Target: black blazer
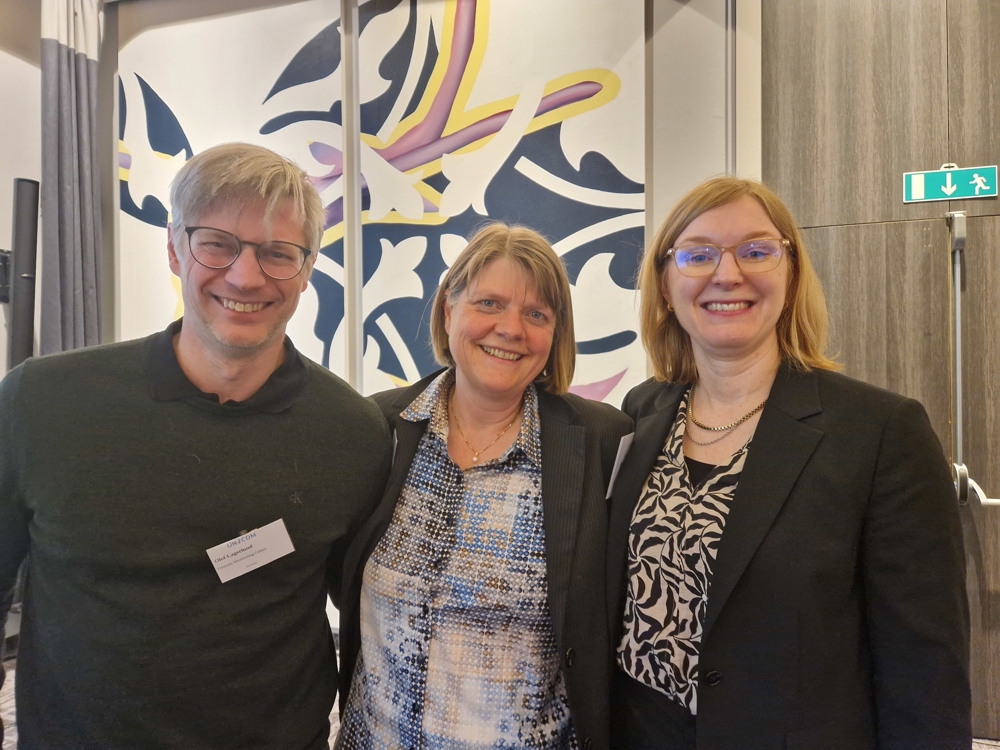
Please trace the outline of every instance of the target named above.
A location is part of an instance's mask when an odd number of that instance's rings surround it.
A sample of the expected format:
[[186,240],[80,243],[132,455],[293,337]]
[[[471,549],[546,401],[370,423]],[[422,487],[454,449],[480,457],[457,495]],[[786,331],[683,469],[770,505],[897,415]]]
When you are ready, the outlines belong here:
[[[557,645],[561,656],[571,710],[581,750],[606,750],[608,746],[609,644],[605,606],[605,553],[609,504],[606,493],[621,438],[632,431],[632,420],[613,407],[569,394],[558,396],[538,390],[541,438],[543,508],[549,601]],[[382,501],[349,548],[345,562],[343,606],[341,610],[341,708],[343,712],[360,646],[359,602],[364,568],[370,555],[388,527],[427,423],[398,419],[399,414],[429,385],[438,372],[407,388],[384,392],[373,396],[395,434],[397,443],[391,472]]]
[[[749,450],[720,543],[704,623],[698,692],[697,739],[698,750],[966,750],[970,747],[969,626],[961,529],[951,472],[920,403],[825,370],[804,374],[782,367],[773,386]],[[629,527],[635,503],[672,426],[685,386],[649,381],[631,390],[622,408],[636,420],[635,440],[616,480],[609,537],[609,628],[616,644],[622,635]]]

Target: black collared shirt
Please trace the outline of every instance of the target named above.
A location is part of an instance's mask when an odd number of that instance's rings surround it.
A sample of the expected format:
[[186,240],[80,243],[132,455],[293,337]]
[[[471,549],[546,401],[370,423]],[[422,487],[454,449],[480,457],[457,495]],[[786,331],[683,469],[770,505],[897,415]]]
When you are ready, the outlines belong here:
[[173,344],[174,337],[180,332],[183,322],[183,317],[173,322],[162,332],[152,337],[149,353],[149,372],[152,397],[160,401],[181,400],[198,408],[222,411],[233,416],[263,412],[268,413],[279,413],[289,408],[302,391],[306,377],[306,369],[301,357],[288,336],[284,338],[284,360],[257,392],[244,401],[228,401],[221,405],[217,394],[205,393],[192,383],[183,371],[177,359]]

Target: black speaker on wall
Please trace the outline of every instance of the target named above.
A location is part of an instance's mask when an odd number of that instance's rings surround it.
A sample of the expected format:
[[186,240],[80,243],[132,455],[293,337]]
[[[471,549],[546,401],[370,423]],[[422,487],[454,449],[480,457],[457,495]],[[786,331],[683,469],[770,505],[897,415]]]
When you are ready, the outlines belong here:
[[10,255],[8,272],[10,307],[8,341],[8,369],[15,367],[34,354],[34,337],[35,282],[38,226],[39,182],[17,177],[14,181],[14,208],[12,230],[12,247]]

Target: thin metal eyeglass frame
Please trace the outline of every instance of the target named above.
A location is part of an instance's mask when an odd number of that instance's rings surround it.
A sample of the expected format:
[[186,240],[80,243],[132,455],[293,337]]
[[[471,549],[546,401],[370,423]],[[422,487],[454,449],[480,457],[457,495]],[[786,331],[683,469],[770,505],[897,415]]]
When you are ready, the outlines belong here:
[[[281,240],[276,242],[293,246],[303,251],[302,263],[293,275],[285,277],[277,277],[267,271],[261,262],[259,253],[261,246],[273,241],[257,243],[242,240],[232,233],[214,227],[202,226],[186,226],[183,230],[187,236],[189,249],[191,250],[191,256],[203,267],[219,270],[232,266],[242,253],[244,246],[249,246],[253,248],[255,257],[262,272],[270,278],[277,280],[288,280],[296,277],[301,273],[312,250],[297,244]],[[230,262],[221,266],[211,266],[199,259],[192,249],[192,233],[200,229],[204,229],[213,231],[233,237],[239,245],[239,251],[235,254]]]
[[[714,273],[726,252],[731,251],[736,262],[741,271],[745,273],[765,273],[776,268],[780,261],[782,256],[779,256],[776,264],[771,268],[762,270],[758,269],[749,269],[744,267],[735,251],[739,246],[758,241],[778,242],[782,248],[782,255],[786,252],[790,255],[794,255],[794,248],[790,240],[782,238],[771,238],[763,237],[744,241],[735,245],[723,247],[709,243],[700,243],[695,245],[671,247],[662,254],[662,264],[665,264],[668,258],[672,257],[679,273],[690,278],[695,278],[708,276]],[[718,262],[707,273],[695,274],[686,273],[677,262],[676,251],[697,247],[713,247],[720,251]]]

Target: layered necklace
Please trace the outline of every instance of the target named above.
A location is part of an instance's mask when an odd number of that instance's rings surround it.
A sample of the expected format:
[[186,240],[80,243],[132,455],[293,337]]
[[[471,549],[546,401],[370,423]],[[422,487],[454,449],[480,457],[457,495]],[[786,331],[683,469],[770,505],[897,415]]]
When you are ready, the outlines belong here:
[[737,420],[727,425],[716,427],[707,426],[698,421],[694,412],[694,401],[696,384],[692,384],[690,394],[687,416],[693,424],[704,430],[722,434],[714,439],[702,442],[696,439],[687,432],[687,436],[697,445],[706,446],[716,443],[727,437],[733,430],[756,414],[761,411],[767,402],[767,398],[749,412]]
[[469,442],[465,436],[458,419],[457,413],[453,408],[453,393],[449,405],[449,411],[455,422],[456,427],[460,436],[466,445],[473,454],[472,463],[478,463],[480,455],[497,443],[509,429],[518,419],[521,413],[520,409],[515,413],[514,417],[496,436],[487,446],[477,451]]

